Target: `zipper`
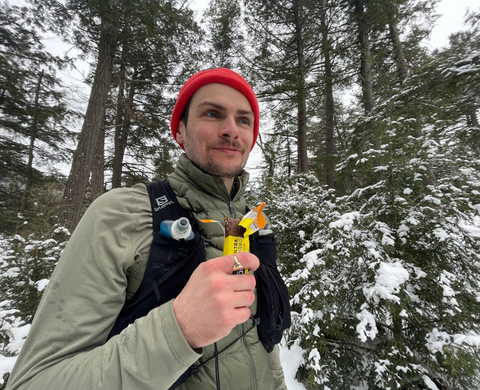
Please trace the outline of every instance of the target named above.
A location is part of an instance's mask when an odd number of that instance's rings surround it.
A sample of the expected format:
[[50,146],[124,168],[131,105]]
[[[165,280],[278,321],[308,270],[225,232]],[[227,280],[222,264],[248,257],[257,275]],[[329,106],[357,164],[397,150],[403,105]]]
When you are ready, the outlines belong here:
[[[258,388],[257,379],[257,371],[254,363],[254,359],[251,352],[248,343],[247,345],[246,337],[241,337],[243,338],[242,342],[245,354],[246,355],[244,355],[247,361],[247,365],[249,366],[250,370],[250,375],[251,385],[253,386],[252,389],[256,389]],[[245,324],[242,325],[242,331],[245,325]]]
[[230,213],[233,217],[234,215],[234,210],[235,212],[234,207],[232,201],[233,200],[229,200],[229,207]]

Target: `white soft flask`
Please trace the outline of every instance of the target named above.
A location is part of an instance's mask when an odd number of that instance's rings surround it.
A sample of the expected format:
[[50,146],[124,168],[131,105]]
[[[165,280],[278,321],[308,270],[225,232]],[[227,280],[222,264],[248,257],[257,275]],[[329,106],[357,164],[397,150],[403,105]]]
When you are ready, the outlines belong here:
[[160,227],[160,232],[164,235],[173,239],[178,240],[190,240],[194,238],[194,234],[191,228],[190,222],[186,217],[182,217],[174,221],[170,220],[165,220],[161,222]]

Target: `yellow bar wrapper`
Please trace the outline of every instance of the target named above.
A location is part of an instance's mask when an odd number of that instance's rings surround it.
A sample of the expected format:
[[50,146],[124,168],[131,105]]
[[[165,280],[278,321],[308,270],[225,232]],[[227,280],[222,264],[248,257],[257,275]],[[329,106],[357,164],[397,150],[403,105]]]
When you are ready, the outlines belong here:
[[[265,227],[266,221],[263,215],[262,211],[265,206],[263,201],[259,206],[248,212],[238,224],[246,229],[243,237],[239,237],[229,236],[225,237],[223,255],[234,255],[242,251],[249,252],[249,236],[259,230]],[[237,273],[248,273],[248,268],[246,268],[242,271],[237,271]]]
[[265,206],[265,202],[262,202],[259,206],[248,212],[243,218],[239,224],[240,226],[245,227],[246,231],[243,238],[246,238],[257,231],[263,229],[266,225],[266,221],[263,215],[262,211]]
[[225,237],[223,254],[226,255],[233,255],[240,252],[240,251],[244,251],[243,246],[244,239],[245,238],[241,237],[227,236],[229,237]]

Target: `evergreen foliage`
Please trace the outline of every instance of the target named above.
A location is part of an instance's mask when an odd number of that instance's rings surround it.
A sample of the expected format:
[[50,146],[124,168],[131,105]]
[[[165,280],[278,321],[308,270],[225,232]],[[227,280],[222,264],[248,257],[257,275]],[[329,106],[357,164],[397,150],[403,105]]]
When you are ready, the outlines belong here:
[[[304,362],[296,376],[315,389],[349,389],[353,387],[373,389],[477,389],[480,371],[479,292],[480,245],[478,230],[480,223],[480,179],[475,135],[479,130],[465,108],[469,107],[472,114],[478,112],[478,73],[476,49],[477,38],[473,32],[452,36],[451,46],[418,67],[399,85],[390,84],[390,89],[367,117],[359,110],[350,117],[351,129],[345,133],[346,155],[337,167],[338,188],[336,192],[328,191],[311,177],[295,176],[290,179],[265,179],[265,184],[258,191],[258,197],[268,203],[267,212],[278,234],[279,258],[283,272],[289,283],[294,313],[294,325],[286,337],[286,343],[301,345],[304,349]],[[459,36],[466,38],[459,47],[467,47],[465,53],[453,47]]]
[[[74,229],[83,213],[86,193],[90,188],[90,199],[95,199],[110,185],[105,182],[104,174],[106,168],[112,168],[112,187],[120,187],[127,179],[129,183],[148,180],[153,177],[156,167],[151,166],[156,148],[170,148],[168,156],[170,163],[175,155],[167,123],[173,104],[169,94],[185,81],[185,75],[197,69],[197,61],[202,61],[198,43],[202,32],[193,18],[193,12],[181,1],[144,1],[100,0],[88,1],[30,0],[36,9],[34,21],[46,30],[55,32],[82,51],[86,57],[95,59],[95,70],[87,109],[65,189],[63,218],[70,231]],[[105,154],[105,145],[110,149]]]
[[317,89],[315,83],[317,75],[321,73],[322,64],[320,50],[322,42],[317,38],[321,33],[320,23],[322,10],[317,3],[308,0],[271,2],[259,0],[245,0],[244,7],[248,12],[245,17],[246,28],[252,33],[248,42],[248,49],[243,60],[245,68],[250,69],[251,79],[255,82],[259,98],[268,104],[272,125],[270,130],[265,131],[265,143],[273,140],[269,150],[265,149],[270,169],[273,164],[278,165],[279,172],[308,172],[307,132],[310,120],[307,116],[307,111]]
[[[353,385],[376,389],[402,389],[433,382],[441,389],[473,389],[478,387],[479,351],[479,291],[480,243],[468,230],[468,226],[478,225],[478,195],[472,195],[480,183],[478,175],[461,167],[456,176],[458,188],[450,183],[450,178],[433,184],[424,183],[426,172],[446,162],[440,146],[431,140],[429,132],[412,142],[422,156],[405,164],[401,153],[399,159],[391,158],[385,170],[387,177],[364,188],[357,188],[350,196],[338,197],[320,187],[302,186],[306,178],[299,178],[296,184],[282,183],[277,191],[270,193],[268,213],[278,234],[282,271],[289,282],[295,316],[294,326],[287,337],[289,343],[299,342],[305,350],[304,378],[314,389],[349,389]],[[349,160],[353,166],[365,158],[359,155]]]
[[[128,2],[122,3],[123,13],[119,38],[119,50],[115,59],[115,70],[113,100],[112,109],[107,108],[107,125],[112,131],[107,133],[107,145],[110,138],[114,148],[106,151],[106,168],[113,170],[112,187],[118,187],[125,183],[145,182],[152,178],[156,171],[162,179],[170,172],[174,159],[178,155],[175,141],[171,139],[168,121],[174,104],[171,94],[176,92],[179,84],[185,81],[183,73],[190,74],[199,70],[198,63],[204,59],[197,48],[202,32],[194,20],[192,11],[174,2],[150,2],[144,2],[140,8],[138,4]],[[163,151],[157,154],[158,149]]]
[[11,232],[16,222],[9,219],[8,213],[22,211],[29,207],[28,199],[36,188],[56,177],[61,177],[55,164],[68,162],[70,158],[69,150],[65,147],[65,143],[72,135],[70,126],[76,114],[67,104],[65,88],[57,76],[57,69],[64,66],[66,62],[48,54],[28,16],[28,10],[3,3],[0,12],[0,102],[0,190],[2,195],[0,203],[1,227]]
[[208,36],[208,44],[210,49],[207,53],[208,62],[212,64],[212,67],[218,67],[235,68],[239,60],[238,58],[243,51],[243,34],[241,30],[241,9],[238,0],[212,0],[204,14],[206,21],[206,29]]
[[20,217],[16,235],[2,235],[0,242],[0,295],[2,299],[0,306],[0,354],[7,356],[18,354],[23,340],[14,337],[14,332],[23,327],[27,329],[32,320],[44,290],[66,244],[70,234],[67,229],[58,224],[58,218],[60,211],[62,189],[55,186],[45,186],[35,193],[32,209]]

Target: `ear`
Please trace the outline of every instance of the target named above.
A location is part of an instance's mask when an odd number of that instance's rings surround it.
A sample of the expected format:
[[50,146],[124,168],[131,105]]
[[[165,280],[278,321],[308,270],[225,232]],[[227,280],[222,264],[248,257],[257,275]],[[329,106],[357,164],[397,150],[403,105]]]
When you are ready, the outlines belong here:
[[185,124],[183,120],[181,120],[178,125],[177,131],[176,134],[176,140],[178,144],[183,145],[185,140]]

